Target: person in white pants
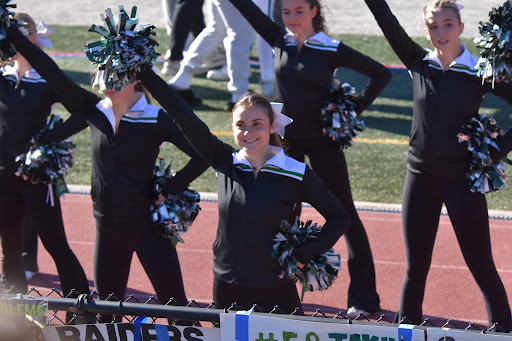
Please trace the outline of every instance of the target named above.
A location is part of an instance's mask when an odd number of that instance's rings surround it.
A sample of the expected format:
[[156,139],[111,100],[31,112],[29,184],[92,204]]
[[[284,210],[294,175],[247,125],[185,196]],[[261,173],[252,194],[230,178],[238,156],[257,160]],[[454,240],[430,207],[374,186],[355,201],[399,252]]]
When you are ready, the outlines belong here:
[[227,87],[231,94],[231,98],[228,102],[228,110],[232,109],[233,104],[249,90],[249,78],[250,74],[249,57],[254,35],[254,31],[252,27],[232,4],[227,0],[207,0],[208,23],[203,31],[198,35],[189,48],[181,63],[179,72],[170,80],[169,84],[192,105],[200,104],[201,100],[193,94],[190,88],[190,82],[200,66],[216,49],[223,40],[226,53],[229,82]]
[[[256,42],[257,52],[258,50],[260,73],[261,87],[261,93],[268,98],[272,97],[274,85],[273,54],[271,46],[259,35],[257,35]],[[207,73],[207,78],[212,80],[221,81],[225,81],[229,80],[227,66],[225,65],[218,69],[212,70]],[[254,3],[266,14],[271,18],[274,19],[274,8],[275,4],[273,0],[253,0]]]

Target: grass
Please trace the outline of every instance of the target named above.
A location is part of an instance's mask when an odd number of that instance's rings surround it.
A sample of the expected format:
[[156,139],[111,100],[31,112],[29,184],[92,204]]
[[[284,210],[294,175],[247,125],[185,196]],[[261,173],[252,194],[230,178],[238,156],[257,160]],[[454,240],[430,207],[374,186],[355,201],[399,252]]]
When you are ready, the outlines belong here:
[[[407,143],[411,124],[413,104],[411,82],[407,72],[394,70],[393,79],[381,95],[364,114],[364,119],[368,129],[360,137],[353,146],[346,151],[354,200],[390,203],[400,203],[402,188],[406,170]],[[225,82],[216,82],[206,79],[203,75],[194,78],[192,84],[194,91],[202,98],[204,104],[195,111],[208,125],[211,129],[222,133],[220,137],[223,141],[233,144],[233,139],[229,132],[229,114],[225,109],[226,102],[230,99]],[[354,35],[334,36],[350,46],[382,63],[393,64],[401,64],[383,37]],[[99,35],[87,32],[87,28],[74,26],[70,27],[53,26],[54,33],[51,38],[54,45],[53,50],[77,52],[83,50],[84,43],[97,40]],[[74,136],[73,140],[77,145],[74,155],[76,163],[67,178],[69,184],[90,184],[90,135],[87,129]],[[90,75],[93,69],[89,62],[83,59],[57,59],[58,64],[71,78],[84,87],[90,89]],[[508,103],[490,94],[485,98],[481,111],[494,116],[502,128],[508,128],[512,122]],[[512,210],[512,189],[508,187],[498,192],[487,195],[489,208],[496,209]],[[174,167],[180,169],[189,159],[171,144],[163,143],[160,154],[168,161],[172,158]],[[199,191],[216,192],[216,183],[214,171],[210,168],[207,172],[193,182],[191,187]],[[349,70],[341,70],[341,78],[360,90],[368,79]],[[259,71],[253,67],[250,81],[252,90],[259,91]],[[464,41],[473,54],[479,53],[470,40]],[[56,106],[56,112],[66,117],[68,115],[62,106]],[[421,46],[430,47],[426,39],[418,38],[416,40]],[[162,55],[165,51],[165,46],[160,46],[156,49]],[[157,37],[164,37],[164,30],[157,30]],[[391,141],[391,143],[374,143],[381,139]],[[161,63],[156,63],[157,68],[161,68]],[[510,172],[509,165],[506,170]]]

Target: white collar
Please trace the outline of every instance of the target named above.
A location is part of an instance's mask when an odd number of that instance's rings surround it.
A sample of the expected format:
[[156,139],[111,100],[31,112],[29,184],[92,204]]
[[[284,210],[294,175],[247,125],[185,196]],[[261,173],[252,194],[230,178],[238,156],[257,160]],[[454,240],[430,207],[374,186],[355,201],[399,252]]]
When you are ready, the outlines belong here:
[[[271,165],[283,169],[285,169],[286,160],[286,156],[282,148],[276,146],[270,145],[269,147],[274,156],[265,162],[265,165]],[[237,153],[233,153],[233,164],[243,164],[252,168],[251,164],[249,162],[245,157],[242,151],[238,151]]]
[[[12,76],[16,77],[17,80],[18,78],[18,73],[14,65],[7,65],[2,68],[2,75],[5,76]],[[41,77],[34,68],[29,69],[31,70],[26,71],[24,75],[21,77],[24,77],[34,79],[40,79]]]
[[[465,45],[461,44],[463,51],[460,56],[457,57],[450,65],[450,67],[457,64],[465,66],[469,68],[473,68],[476,66],[478,58],[470,54]],[[433,61],[441,66],[442,64],[440,60],[437,55],[436,50],[432,51],[426,50],[430,52],[422,59],[425,61]]]
[[[115,128],[115,115],[113,111],[112,104],[111,100],[108,97],[103,99],[96,104],[96,108],[100,110],[106,117],[109,121],[115,134],[116,131]],[[136,115],[144,111],[148,104],[144,92],[139,99],[125,114],[127,116]],[[135,92],[138,93],[140,92]]]

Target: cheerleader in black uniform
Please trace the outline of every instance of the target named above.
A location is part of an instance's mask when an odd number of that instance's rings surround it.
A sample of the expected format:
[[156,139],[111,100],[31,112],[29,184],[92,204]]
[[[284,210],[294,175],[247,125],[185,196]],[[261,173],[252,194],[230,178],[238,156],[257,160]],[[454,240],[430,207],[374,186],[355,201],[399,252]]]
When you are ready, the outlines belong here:
[[287,129],[285,138],[290,156],[302,162],[306,154],[309,158],[313,169],[323,180],[349,213],[352,224],[345,236],[348,254],[348,263],[351,280],[348,295],[348,314],[353,316],[359,313],[373,313],[380,310],[380,301],[376,290],[374,265],[371,251],[365,230],[353,203],[345,157],[337,144],[322,134],[321,111],[324,101],[328,98],[334,70],[339,67],[349,68],[370,78],[366,87],[362,92],[356,108],[358,114],[364,111],[382,91],[391,78],[390,72],[382,65],[325,34],[325,27],[320,0],[282,0],[282,14],[287,30],[278,25],[263,13],[249,0],[230,0],[263,38],[273,47],[276,79],[274,99],[284,104],[283,113],[291,117],[295,122]]
[[[133,252],[136,253],[155,289],[160,303],[166,304],[172,297],[181,304],[187,304],[177,253],[170,240],[159,237],[152,227],[149,208],[152,202],[152,175],[161,142],[170,141],[193,158],[164,188],[164,195],[177,193],[185,189],[189,183],[205,171],[208,166],[195,152],[169,115],[161,109],[149,103],[140,83],[123,83],[121,91],[105,90],[106,99],[101,99],[94,93],[85,90],[68,78],[51,59],[22,35],[17,29],[8,28],[8,38],[42,75],[51,87],[59,96],[63,104],[72,114],[71,119],[81,120],[91,128],[92,150],[92,174],[91,193],[96,224],[96,237],[94,259],[94,274],[96,290],[103,300],[112,294],[119,299],[124,300]],[[44,136],[45,140],[61,139],[69,135],[65,123]]]
[[[422,322],[422,302],[442,205],[445,204],[465,260],[482,292],[490,324],[499,323],[499,329],[508,332],[512,329],[511,314],[506,292],[498,274],[492,257],[487,206],[484,194],[471,192],[466,177],[471,157],[466,144],[459,143],[457,136],[463,124],[476,117],[485,94],[490,92],[512,103],[512,83],[482,83],[475,68],[478,58],[470,54],[459,38],[464,28],[457,3],[447,0],[436,0],[424,8],[425,33],[435,49],[429,52],[414,42],[402,28],[384,0],[365,0],[394,51],[412,74],[414,103],[412,127],[407,160],[408,168],[403,191],[403,229],[407,260],[406,272],[402,286],[401,300],[397,320],[405,318],[417,325]],[[496,151],[490,156],[494,160],[501,160],[512,148],[512,133],[510,129],[499,142],[500,153]]]
[[220,141],[194,113],[183,99],[151,70],[147,69],[140,76],[144,85],[164,108],[168,108],[179,126],[197,151],[217,171],[219,220],[217,235],[213,245],[214,261],[213,269],[214,275],[213,294],[214,302],[227,309],[234,301],[244,309],[250,309],[254,303],[268,313],[277,304],[286,314],[301,306],[294,281],[280,277],[281,269],[277,259],[272,256],[273,239],[277,232],[281,221],[289,217],[297,201],[307,201],[322,214],[326,221],[317,239],[311,240],[295,250],[295,256],[302,265],[327,251],[349,227],[350,221],[344,209],[322,181],[306,164],[286,156],[279,146],[279,138],[274,131],[281,131],[269,101],[261,95],[255,94],[243,97],[233,106],[232,125],[235,141],[240,150],[236,151],[229,145]]
[[[0,235],[2,242],[3,257],[2,262],[2,284],[4,291],[14,286],[10,293],[27,293],[27,286],[22,257],[24,240],[23,225],[24,214],[28,213],[37,223],[37,231],[45,248],[55,261],[64,295],[69,294],[72,289],[82,293],[89,293],[88,283],[84,272],[77,258],[68,245],[62,219],[59,200],[55,200],[53,207],[47,200],[49,189],[47,185],[30,183],[15,175],[16,170],[15,157],[28,150],[32,136],[45,126],[47,118],[51,111],[52,104],[61,101],[56,92],[49,87],[45,79],[39,75],[21,53],[17,53],[12,59],[15,65],[2,67],[0,81],[0,213]],[[36,25],[30,16],[20,13],[15,17],[28,23],[28,40],[38,44]],[[70,130],[76,132],[75,127],[70,126]],[[48,58],[45,53],[40,50],[42,55]]]

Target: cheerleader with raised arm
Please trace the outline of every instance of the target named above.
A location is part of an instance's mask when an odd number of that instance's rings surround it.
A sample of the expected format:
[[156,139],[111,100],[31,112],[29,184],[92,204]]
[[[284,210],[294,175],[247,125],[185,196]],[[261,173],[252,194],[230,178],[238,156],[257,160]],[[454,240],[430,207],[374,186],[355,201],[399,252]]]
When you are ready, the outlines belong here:
[[[96,238],[94,256],[94,277],[96,289],[102,300],[112,294],[120,300],[124,299],[133,254],[136,253],[154,288],[161,304],[165,304],[172,298],[183,305],[188,303],[184,290],[180,266],[176,250],[169,239],[161,238],[153,228],[150,215],[150,206],[153,202],[153,171],[162,142],[171,142],[191,157],[190,162],[169,181],[164,189],[164,195],[178,193],[186,188],[189,183],[205,171],[208,166],[199,156],[185,138],[169,114],[160,108],[150,104],[141,84],[136,78],[135,71],[144,62],[147,55],[137,55],[139,62],[134,65],[123,65],[128,71],[124,74],[110,65],[96,74],[96,82],[107,98],[102,99],[96,94],[78,86],[62,72],[53,60],[23,36],[18,29],[8,28],[8,38],[46,80],[51,88],[56,92],[73,119],[84,120],[84,128],[88,125],[91,130],[92,154],[92,172],[91,193],[96,224]],[[44,140],[55,140],[70,135],[64,124],[44,136]],[[136,34],[132,37],[129,32],[127,40],[140,38],[144,45],[144,40]],[[128,30],[134,28],[120,23],[119,27]],[[151,47],[148,42],[144,51],[151,54]],[[127,34],[122,30],[118,34]]]
[[[412,77],[414,102],[412,128],[407,159],[408,165],[403,192],[402,206],[403,212],[403,231],[406,250],[407,262],[397,320],[406,319],[415,324],[422,323],[422,303],[442,206],[445,204],[465,260],[483,295],[490,325],[498,323],[498,330],[509,332],[512,328],[511,314],[506,292],[497,271],[492,257],[487,206],[484,194],[470,191],[466,174],[469,169],[471,154],[467,149],[467,145],[459,142],[457,137],[465,123],[476,117],[485,94],[490,92],[512,103],[512,83],[497,83],[493,85],[477,77],[477,57],[471,55],[459,40],[464,28],[457,3],[449,0],[437,0],[424,7],[425,33],[434,48],[433,52],[426,50],[410,39],[391,11],[385,0],[365,0],[394,51],[409,70]],[[512,134],[510,130],[499,142],[500,153],[496,149],[490,154],[493,160],[498,161],[512,149]]]
[[366,314],[380,311],[380,300],[376,289],[375,272],[372,255],[366,232],[353,203],[348,171],[345,156],[338,143],[333,141],[327,134],[323,134],[321,112],[325,102],[329,97],[334,70],[339,67],[348,68],[370,78],[356,103],[355,110],[359,116],[382,91],[391,78],[391,74],[384,66],[327,35],[321,0],[282,0],[282,16],[286,29],[277,24],[256,7],[251,0],[230,0],[261,36],[274,48],[274,65],[276,85],[273,99],[283,103],[283,112],[295,121],[286,132],[285,138],[288,155],[303,162],[306,155],[309,157],[312,169],[317,173],[346,209],[351,219],[352,225],[345,235],[349,271],[351,278],[348,295],[348,315],[353,317],[361,313]]

